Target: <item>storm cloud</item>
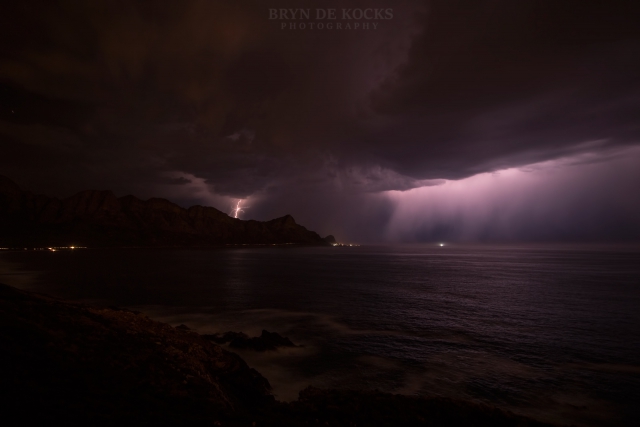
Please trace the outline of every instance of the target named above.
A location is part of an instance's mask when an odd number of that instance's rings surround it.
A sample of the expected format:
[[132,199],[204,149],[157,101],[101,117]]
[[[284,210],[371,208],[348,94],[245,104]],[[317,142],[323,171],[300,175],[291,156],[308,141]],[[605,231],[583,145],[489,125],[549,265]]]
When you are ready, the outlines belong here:
[[[637,235],[640,202],[632,189],[640,184],[635,168],[640,131],[640,52],[639,7],[631,2],[464,0],[407,1],[218,1],[190,0],[181,2],[25,1],[3,7],[0,25],[0,172],[32,191],[65,197],[86,188],[114,190],[118,194],[167,197],[183,205],[208,204],[228,212],[235,199],[247,199],[243,218],[268,219],[290,213],[303,224],[322,233],[359,241],[457,239],[623,239]],[[269,19],[269,8],[393,8],[393,19],[377,20],[377,29],[291,29],[280,25],[293,20]],[[577,222],[571,213],[589,209],[591,219]],[[529,208],[535,202],[547,205],[533,218]],[[471,203],[470,194],[487,194],[488,199]],[[463,184],[471,193],[456,189]],[[566,196],[584,194],[580,200]]]

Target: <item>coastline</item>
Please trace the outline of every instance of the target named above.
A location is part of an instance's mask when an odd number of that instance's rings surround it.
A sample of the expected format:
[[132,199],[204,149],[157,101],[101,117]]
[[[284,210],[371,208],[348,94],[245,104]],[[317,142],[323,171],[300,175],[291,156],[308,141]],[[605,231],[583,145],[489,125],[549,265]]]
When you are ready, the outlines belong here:
[[268,380],[251,367],[238,355],[228,351],[196,332],[152,320],[142,313],[115,308],[107,308],[64,301],[39,294],[19,290],[7,285],[0,285],[2,337],[5,347],[2,356],[4,397],[10,411],[8,424],[55,421],[70,424],[100,425],[131,424],[168,425],[270,425],[277,426],[318,424],[339,425],[468,425],[539,426],[550,425],[490,407],[438,398],[422,398],[353,390],[324,390],[309,388],[302,391],[298,400],[288,403],[274,400]]

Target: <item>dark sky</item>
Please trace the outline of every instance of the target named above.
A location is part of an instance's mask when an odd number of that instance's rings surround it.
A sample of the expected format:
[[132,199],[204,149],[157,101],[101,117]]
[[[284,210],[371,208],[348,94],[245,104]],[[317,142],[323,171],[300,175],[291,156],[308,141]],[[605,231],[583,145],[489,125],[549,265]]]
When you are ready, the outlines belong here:
[[[191,1],[50,1],[22,1],[0,6],[0,172],[31,191],[64,197],[85,189],[112,189],[117,195],[164,196],[182,205],[205,204],[229,212],[239,198],[246,207],[240,218],[268,219],[290,213],[304,226],[343,240],[376,241],[495,240],[640,240],[640,5],[627,1],[508,0],[364,1]],[[342,19],[342,9],[392,8],[392,19]],[[310,8],[310,19],[270,19],[270,8]],[[331,21],[315,19],[317,9],[337,8],[333,29],[307,28]],[[370,29],[337,29],[337,24],[370,24]]]

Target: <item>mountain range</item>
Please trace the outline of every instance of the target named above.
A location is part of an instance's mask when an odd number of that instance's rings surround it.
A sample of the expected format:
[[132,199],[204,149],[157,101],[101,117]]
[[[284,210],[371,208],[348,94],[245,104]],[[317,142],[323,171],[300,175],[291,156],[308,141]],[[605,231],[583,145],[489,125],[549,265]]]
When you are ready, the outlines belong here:
[[333,240],[332,236],[324,238],[296,223],[292,216],[288,215],[268,221],[242,220],[230,216],[212,207],[194,206],[185,209],[165,199],[157,198],[142,200],[132,196],[116,197],[112,191],[83,191],[64,199],[39,195],[23,190],[9,178],[0,175],[0,247],[51,247],[55,246],[118,247],[159,246],[193,246],[279,244],[312,245],[329,245]]

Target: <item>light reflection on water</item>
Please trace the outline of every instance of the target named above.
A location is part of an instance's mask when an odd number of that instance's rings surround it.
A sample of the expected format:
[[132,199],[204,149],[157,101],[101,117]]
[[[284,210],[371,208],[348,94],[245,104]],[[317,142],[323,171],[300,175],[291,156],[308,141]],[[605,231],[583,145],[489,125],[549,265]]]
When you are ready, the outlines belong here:
[[433,246],[334,248],[238,248],[222,250],[89,250],[70,253],[0,253],[0,281],[61,297],[141,310],[160,320],[187,325],[203,333],[231,330],[258,335],[262,329],[277,331],[303,346],[270,354],[240,353],[244,358],[270,380],[279,399],[292,400],[306,386],[378,389],[396,393],[448,396],[484,402],[551,421],[589,425],[634,424],[639,420],[634,403],[640,400],[640,288],[639,251],[631,248],[584,248],[531,246]]

